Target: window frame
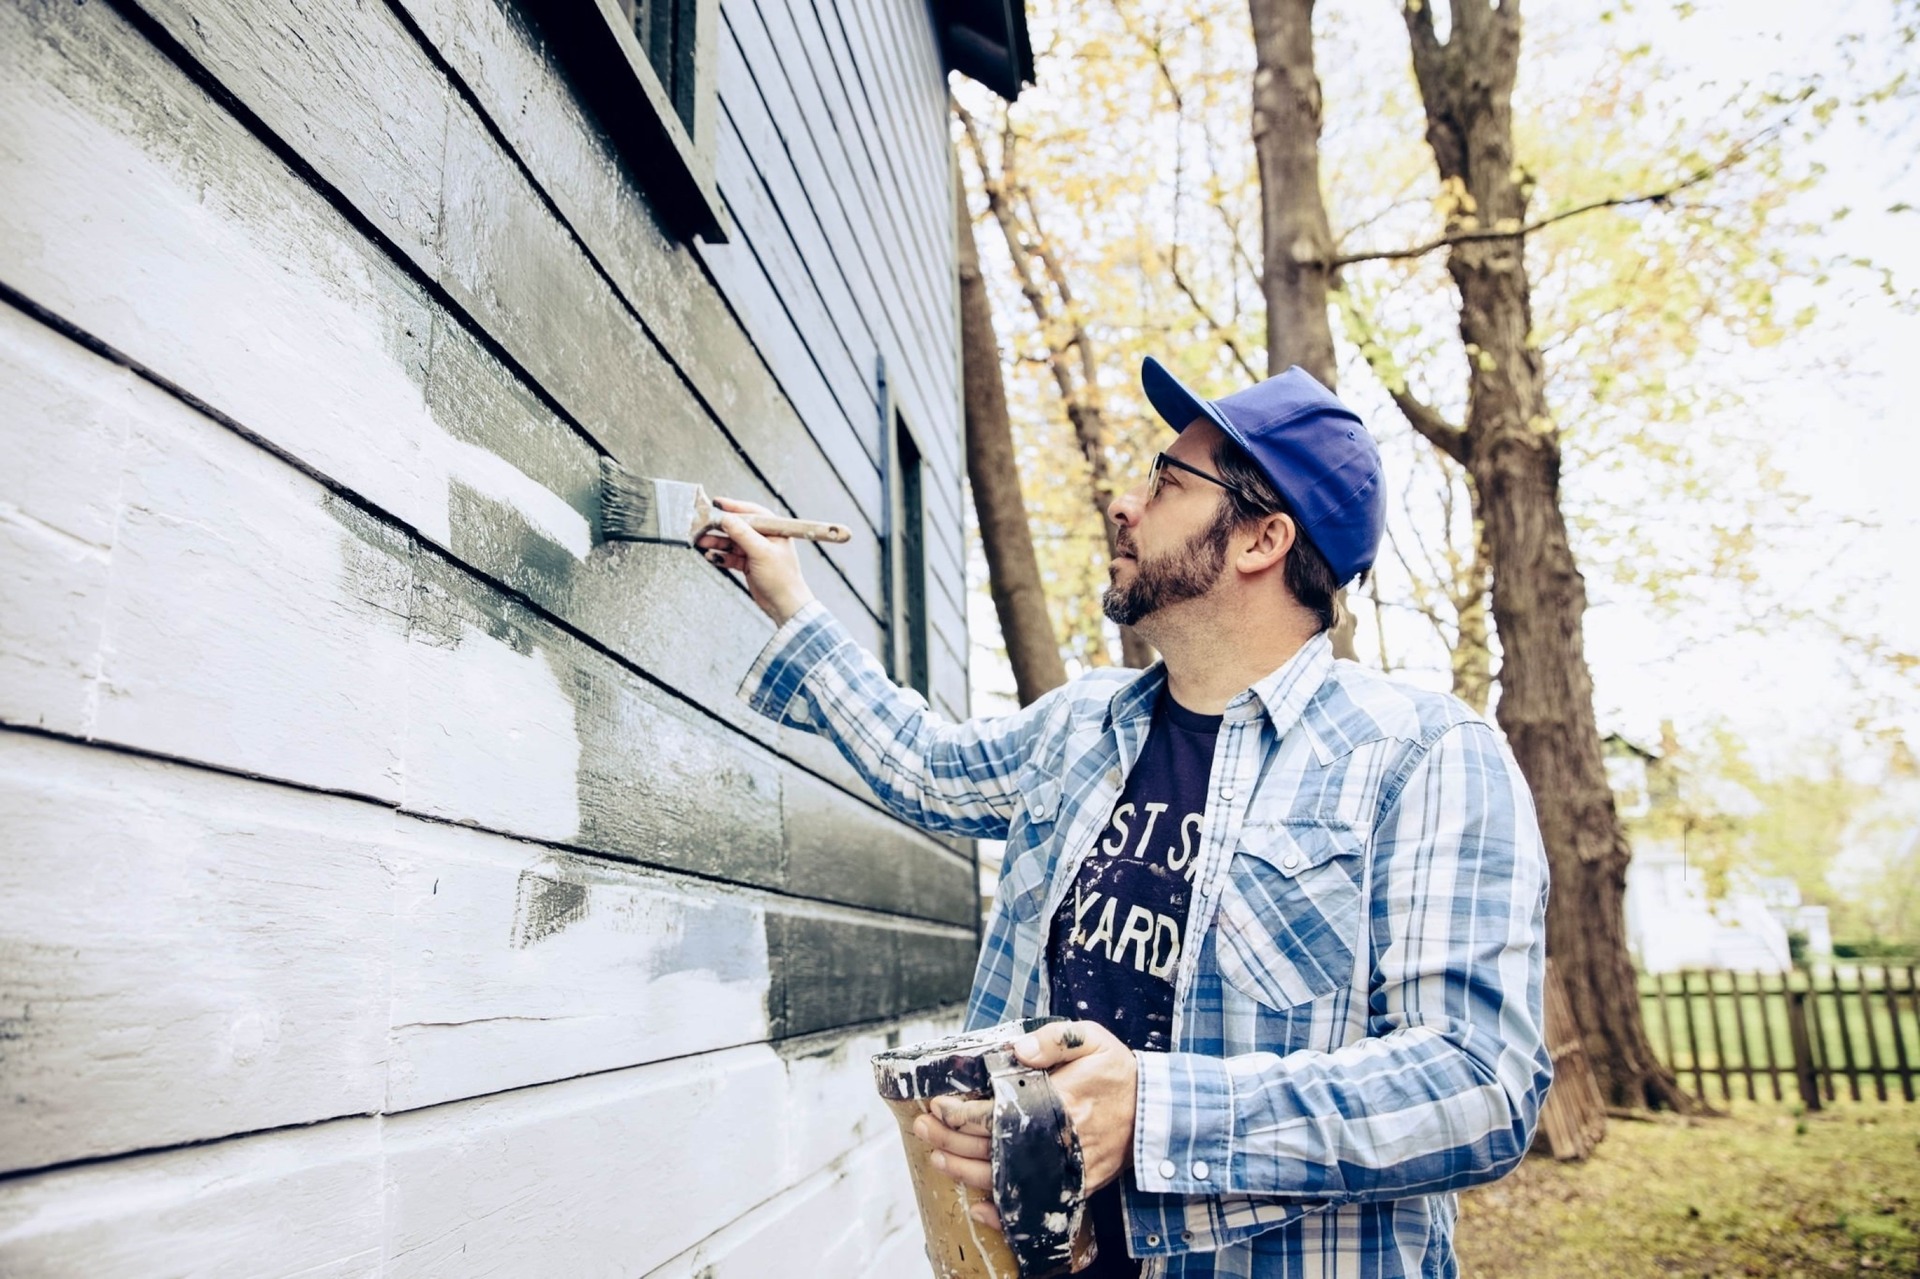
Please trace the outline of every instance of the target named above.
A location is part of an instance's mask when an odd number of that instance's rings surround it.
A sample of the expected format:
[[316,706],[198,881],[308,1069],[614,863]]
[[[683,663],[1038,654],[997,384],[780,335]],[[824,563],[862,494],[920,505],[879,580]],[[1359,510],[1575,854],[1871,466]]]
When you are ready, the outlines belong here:
[[694,0],[692,130],[687,128],[618,0],[522,0],[522,11],[548,39],[571,84],[609,137],[634,179],[677,234],[719,243],[729,240],[732,228],[718,191],[715,171],[719,0]]
[[[926,502],[929,468],[920,434],[890,391],[883,358],[879,366],[879,402],[882,431],[882,469],[884,512],[883,563],[888,674],[898,683],[932,699],[933,638],[929,611],[930,589],[927,551]],[[913,470],[911,482],[907,478],[909,465]]]

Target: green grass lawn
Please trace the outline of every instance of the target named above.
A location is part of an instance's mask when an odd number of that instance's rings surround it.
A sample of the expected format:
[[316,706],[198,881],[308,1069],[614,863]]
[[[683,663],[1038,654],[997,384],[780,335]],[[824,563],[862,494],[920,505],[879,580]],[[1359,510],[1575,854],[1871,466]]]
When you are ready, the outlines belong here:
[[1502,1182],[1464,1194],[1457,1239],[1463,1274],[1468,1279],[1558,1279],[1563,1275],[1635,1279],[1640,1276],[1920,1276],[1920,1104],[1837,1103],[1819,1114],[1795,1115],[1795,1108],[1741,1102],[1727,1118],[1682,1119],[1664,1116],[1651,1123],[1610,1120],[1606,1138],[1586,1164],[1561,1164],[1537,1154]]

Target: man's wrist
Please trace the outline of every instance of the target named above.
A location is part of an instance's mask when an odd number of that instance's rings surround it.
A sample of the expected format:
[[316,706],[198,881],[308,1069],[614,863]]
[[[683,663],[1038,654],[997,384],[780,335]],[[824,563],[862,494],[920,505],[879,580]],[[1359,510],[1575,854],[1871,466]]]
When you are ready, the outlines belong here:
[[815,600],[815,596],[810,590],[803,587],[800,591],[776,601],[769,599],[766,610],[778,629],[784,626]]

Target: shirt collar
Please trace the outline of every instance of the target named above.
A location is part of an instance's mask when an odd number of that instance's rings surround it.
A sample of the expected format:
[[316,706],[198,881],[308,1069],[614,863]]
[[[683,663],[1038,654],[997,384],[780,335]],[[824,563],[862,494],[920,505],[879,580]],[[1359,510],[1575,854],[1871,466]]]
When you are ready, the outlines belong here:
[[[1288,660],[1232,700],[1224,711],[1227,722],[1251,719],[1264,712],[1272,722],[1277,736],[1283,736],[1295,725],[1332,670],[1334,659],[1330,635],[1324,631],[1312,637]],[[1116,728],[1151,716],[1156,701],[1166,681],[1164,661],[1158,661],[1122,686],[1110,699],[1108,723]]]
[[1119,728],[1131,721],[1150,717],[1166,679],[1164,660],[1156,660],[1153,664],[1125,683],[1115,692],[1109,702],[1108,724]]
[[1277,737],[1283,737],[1298,723],[1306,708],[1331,673],[1335,660],[1330,633],[1323,631],[1310,638],[1293,656],[1230,703],[1226,712],[1228,719],[1252,718],[1264,711],[1272,723]]

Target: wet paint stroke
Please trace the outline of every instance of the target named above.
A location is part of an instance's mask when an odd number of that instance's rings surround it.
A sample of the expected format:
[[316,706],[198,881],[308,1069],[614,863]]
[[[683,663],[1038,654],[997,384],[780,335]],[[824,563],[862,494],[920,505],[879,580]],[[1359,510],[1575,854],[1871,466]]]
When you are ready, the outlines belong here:
[[552,878],[537,870],[521,871],[517,886],[511,943],[517,949],[525,949],[561,931],[587,917],[591,906],[589,890],[585,883]]

